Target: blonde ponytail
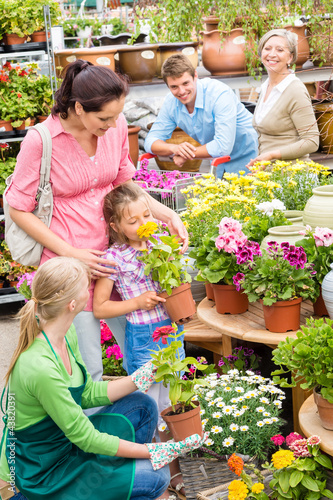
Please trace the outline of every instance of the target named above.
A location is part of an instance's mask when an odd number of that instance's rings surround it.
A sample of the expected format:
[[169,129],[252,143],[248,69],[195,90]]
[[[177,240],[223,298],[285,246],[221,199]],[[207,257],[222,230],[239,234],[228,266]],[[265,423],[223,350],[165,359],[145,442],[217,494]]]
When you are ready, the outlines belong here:
[[26,303],[18,314],[20,321],[20,332],[18,344],[15,350],[8,370],[5,377],[5,383],[7,384],[11,373],[20,354],[29,348],[46,323],[53,320],[63,312],[70,301],[77,298],[82,289],[81,278],[87,275],[90,283],[90,274],[89,267],[82,262],[74,258],[66,257],[54,257],[39,267],[33,280],[32,285],[32,298]]

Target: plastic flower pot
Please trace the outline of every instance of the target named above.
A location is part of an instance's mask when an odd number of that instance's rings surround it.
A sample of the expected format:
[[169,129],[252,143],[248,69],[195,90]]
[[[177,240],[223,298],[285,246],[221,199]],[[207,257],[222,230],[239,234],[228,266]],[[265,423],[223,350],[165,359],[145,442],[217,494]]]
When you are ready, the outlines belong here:
[[317,406],[320,420],[323,427],[328,430],[333,430],[333,404],[328,402],[325,398],[323,398],[319,392],[317,392],[316,387],[313,391],[314,395],[314,400]]
[[280,333],[284,333],[288,331],[294,331],[300,329],[300,314],[302,298],[301,297],[288,301],[278,301],[270,306],[263,305],[264,319],[266,328],[271,332]]
[[[161,415],[163,419],[166,423],[175,441],[180,441],[194,434],[198,434],[203,437],[203,432],[200,414],[200,406],[198,402],[193,403],[197,406],[189,411],[181,412],[177,414],[167,414],[174,412],[173,407],[171,406],[162,411]],[[174,406],[175,412],[181,408],[180,403]]]
[[185,283],[173,289],[172,288],[172,293],[170,296],[165,292],[160,293],[159,296],[166,299],[164,305],[172,322],[180,321],[181,320],[191,318],[195,314],[196,310],[195,302],[194,301],[191,290],[191,286],[189,283]]
[[247,295],[241,292],[242,291],[237,291],[235,285],[223,285],[213,284],[212,286],[213,288],[214,298],[216,306],[216,311],[220,314],[240,314],[246,312],[248,309],[248,300]]

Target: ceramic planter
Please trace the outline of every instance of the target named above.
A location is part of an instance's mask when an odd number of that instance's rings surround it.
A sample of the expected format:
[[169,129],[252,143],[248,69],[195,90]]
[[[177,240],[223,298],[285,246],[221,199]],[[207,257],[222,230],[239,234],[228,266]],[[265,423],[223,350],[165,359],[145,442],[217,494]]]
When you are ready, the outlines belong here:
[[189,283],[185,283],[177,287],[172,289],[172,293],[170,296],[165,292],[160,293],[159,296],[166,299],[164,305],[170,318],[172,322],[174,322],[192,317],[195,314],[196,310],[195,302],[194,301],[191,290],[191,286]]
[[222,32],[226,37],[221,47],[221,43],[220,30],[215,30],[203,32],[202,31],[203,37],[202,62],[204,67],[214,75],[237,74],[246,72],[245,39],[243,31],[241,28],[230,30],[229,34]]
[[328,402],[327,400],[322,397],[320,393],[316,391],[316,387],[313,391],[314,395],[314,400],[317,406],[318,410],[318,414],[321,421],[321,425],[326,429],[329,430],[333,430],[333,404]]
[[241,292],[242,291],[237,291],[235,285],[226,285],[212,284],[214,296],[216,307],[216,311],[220,314],[242,314],[248,310],[248,300],[247,295]]
[[268,229],[268,234],[263,240],[260,246],[262,250],[267,248],[267,243],[269,242],[276,241],[279,245],[283,242],[287,242],[290,244],[294,244],[298,241],[305,237],[301,235],[300,236],[299,231],[306,229],[303,225],[298,225],[294,224],[296,225],[276,226]]
[[321,227],[327,227],[333,230],[333,185],[326,185],[324,186],[319,186],[313,189],[313,196],[308,200],[304,209],[303,222],[304,225],[310,225],[313,229],[318,226]]
[[[166,423],[175,441],[180,441],[194,434],[198,434],[202,437],[203,432],[200,414],[200,406],[197,401],[193,403],[197,406],[189,411],[173,415],[167,415],[168,413],[173,411],[173,407],[171,406],[161,412],[161,416]],[[174,406],[176,410],[182,406],[178,404]]]
[[321,291],[323,300],[326,307],[326,309],[330,318],[333,319],[333,263],[329,266],[331,267],[331,271],[324,277],[321,287]]
[[100,65],[108,67],[113,70],[115,70],[115,63],[114,56],[117,51],[117,47],[107,46],[109,47],[95,47],[89,48],[67,49],[59,51],[55,51],[54,55],[55,55],[56,66],[60,66],[62,68],[66,67],[70,63],[75,61],[78,59],[82,59],[90,62],[95,65]]
[[331,154],[333,153],[333,102],[326,102],[313,105],[315,112],[317,121],[320,135],[320,147],[324,153]]
[[297,35],[297,52],[298,54],[296,62],[296,67],[300,68],[310,57],[310,50],[307,33],[306,29],[306,25],[300,26],[296,26],[288,25],[283,28],[294,33]]
[[303,225],[303,211],[299,210],[286,210],[285,212],[284,210],[284,215],[288,221],[289,223],[290,221],[292,225]]
[[141,129],[141,127],[132,125],[128,125],[128,129],[129,149],[129,153],[132,161],[135,167],[136,167],[138,160],[139,155],[139,151],[138,134]]
[[203,18],[203,20],[205,24],[205,29],[207,32],[215,30],[218,30],[219,21],[219,17],[213,15],[209,15],[209,16]]
[[290,301],[278,301],[270,306],[263,305],[264,318],[266,329],[275,333],[284,333],[288,331],[294,331],[300,329],[300,314],[302,298],[297,298]]
[[213,285],[209,282],[205,282],[205,286],[207,299],[213,301],[215,300],[214,293]]
[[121,72],[129,76],[132,83],[144,83],[151,82],[156,73],[157,61],[157,54],[158,44],[137,44],[132,46],[124,45],[120,45],[118,49],[119,65]]
[[160,43],[159,45],[157,61],[157,76],[161,79],[161,68],[164,62],[171,56],[175,54],[182,54],[188,57],[194,68],[197,68],[198,64],[198,42],[176,42],[172,43]]

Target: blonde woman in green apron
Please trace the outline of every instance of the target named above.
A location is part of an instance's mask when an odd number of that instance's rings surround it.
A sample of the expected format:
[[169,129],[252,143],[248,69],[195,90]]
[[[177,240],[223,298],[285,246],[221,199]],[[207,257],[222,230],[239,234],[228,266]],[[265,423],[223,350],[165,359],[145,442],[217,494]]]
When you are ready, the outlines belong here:
[[[93,382],[86,370],[80,354],[73,319],[86,305],[89,295],[89,271],[86,265],[74,258],[56,257],[41,265],[34,278],[32,286],[32,297],[20,311],[20,338],[6,377],[8,388],[5,399],[6,407],[4,419],[5,426],[1,447],[0,472],[0,493],[3,499],[54,500],[122,500],[133,499],[142,500],[170,498],[166,491],[170,480],[168,467],[163,467],[183,452],[196,448],[202,444],[202,437],[195,435],[179,443],[150,443],[157,423],[157,404],[145,393],[154,381],[154,367],[150,362],[130,376],[111,382]],[[97,414],[87,418],[82,409],[109,405]]]

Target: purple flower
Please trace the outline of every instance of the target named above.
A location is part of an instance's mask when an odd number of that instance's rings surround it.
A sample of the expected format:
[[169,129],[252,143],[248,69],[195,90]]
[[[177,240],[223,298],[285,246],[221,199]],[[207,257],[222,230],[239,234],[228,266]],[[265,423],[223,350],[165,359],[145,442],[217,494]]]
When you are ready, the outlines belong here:
[[237,274],[233,276],[233,282],[236,287],[236,290],[239,291],[241,287],[241,282],[244,278],[245,277],[244,273],[238,272]]

